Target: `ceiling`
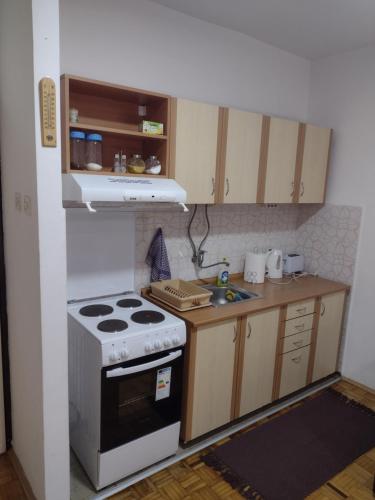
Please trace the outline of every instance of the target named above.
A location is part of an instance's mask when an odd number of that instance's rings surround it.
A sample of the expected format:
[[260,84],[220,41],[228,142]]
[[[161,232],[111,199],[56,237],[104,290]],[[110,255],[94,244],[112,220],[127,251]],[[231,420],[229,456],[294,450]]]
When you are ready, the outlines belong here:
[[368,45],[375,44],[375,0],[153,0],[157,3],[211,23],[237,31],[300,56],[310,59],[316,59],[360,48]]

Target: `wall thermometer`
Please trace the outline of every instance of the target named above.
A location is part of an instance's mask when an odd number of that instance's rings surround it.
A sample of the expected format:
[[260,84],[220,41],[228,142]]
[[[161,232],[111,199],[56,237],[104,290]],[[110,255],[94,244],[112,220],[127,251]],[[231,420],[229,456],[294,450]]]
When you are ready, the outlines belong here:
[[48,147],[56,147],[56,89],[54,81],[50,77],[45,77],[40,80],[39,89],[40,102],[41,122],[42,141],[42,145]]

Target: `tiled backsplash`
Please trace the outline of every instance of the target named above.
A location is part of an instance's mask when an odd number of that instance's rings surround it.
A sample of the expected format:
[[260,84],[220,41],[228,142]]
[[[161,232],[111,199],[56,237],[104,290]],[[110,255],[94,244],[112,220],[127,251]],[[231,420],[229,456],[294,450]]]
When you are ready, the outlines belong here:
[[[206,252],[204,264],[210,264],[227,257],[231,265],[230,272],[243,272],[245,253],[255,247],[280,248],[285,252],[298,251],[304,254],[306,259],[306,270],[318,272],[321,276],[349,283],[352,281],[361,215],[361,208],[356,207],[325,205],[281,205],[274,207],[255,205],[210,206],[208,210],[211,226],[210,234],[204,246]],[[136,267],[135,284],[137,289],[149,284],[150,270],[145,263],[146,254],[153,235],[158,227],[163,228],[171,269],[172,277],[186,279],[213,276],[217,274],[217,267],[197,272],[191,261],[192,251],[187,235],[187,226],[192,213],[158,211],[138,213],[136,221]],[[204,207],[199,205],[196,219],[192,227],[193,240],[197,243],[201,240],[205,232]]]

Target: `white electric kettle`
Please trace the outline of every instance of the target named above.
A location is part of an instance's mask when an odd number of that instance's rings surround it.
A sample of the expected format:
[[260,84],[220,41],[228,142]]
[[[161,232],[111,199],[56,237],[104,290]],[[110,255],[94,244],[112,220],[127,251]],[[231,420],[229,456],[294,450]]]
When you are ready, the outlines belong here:
[[283,272],[283,265],[282,250],[278,249],[270,249],[268,255],[266,263],[266,267],[268,274],[268,278],[275,279],[282,278]]

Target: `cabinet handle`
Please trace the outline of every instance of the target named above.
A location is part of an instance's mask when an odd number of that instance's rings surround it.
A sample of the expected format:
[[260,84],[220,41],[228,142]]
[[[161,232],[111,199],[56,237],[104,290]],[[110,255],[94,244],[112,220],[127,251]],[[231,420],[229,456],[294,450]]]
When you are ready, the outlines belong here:
[[305,326],[304,322],[303,324],[297,325],[295,325],[295,329],[303,329]]
[[211,195],[213,196],[215,193],[215,179],[216,178],[212,177],[212,190]]
[[321,312],[321,316],[324,316],[326,309],[326,307],[324,303],[322,301],[321,304],[322,308]]
[[292,181],[291,184],[292,190],[290,194],[290,197],[293,197],[294,195],[295,188],[294,185],[294,181]]
[[303,340],[301,340],[293,342],[293,345],[297,346],[295,347],[302,346],[303,342]]
[[292,358],[292,361],[296,363],[300,363],[301,359],[301,355],[298,356],[294,358]]
[[303,181],[301,181],[301,188],[300,197],[303,197],[305,190]]
[[296,309],[297,312],[302,314],[302,313],[306,312],[306,307],[301,307],[303,308]]
[[252,327],[250,322],[248,322],[248,331],[247,338],[249,339],[251,335],[252,331]]
[[234,336],[233,341],[235,344],[237,337],[237,330],[236,326],[233,327],[234,331]]
[[229,180],[230,179],[226,178],[226,191],[225,196],[228,196],[230,189]]

